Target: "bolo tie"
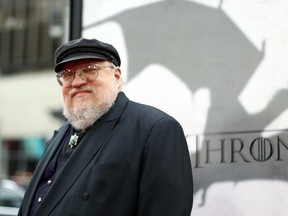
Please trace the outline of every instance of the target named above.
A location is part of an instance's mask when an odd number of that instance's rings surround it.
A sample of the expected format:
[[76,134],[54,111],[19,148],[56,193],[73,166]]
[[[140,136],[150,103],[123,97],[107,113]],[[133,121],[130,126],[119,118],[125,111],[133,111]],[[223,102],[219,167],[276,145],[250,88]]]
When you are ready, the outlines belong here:
[[70,148],[72,148],[76,147],[78,143],[79,143],[81,139],[85,134],[85,132],[76,132],[72,135],[71,136],[68,144]]

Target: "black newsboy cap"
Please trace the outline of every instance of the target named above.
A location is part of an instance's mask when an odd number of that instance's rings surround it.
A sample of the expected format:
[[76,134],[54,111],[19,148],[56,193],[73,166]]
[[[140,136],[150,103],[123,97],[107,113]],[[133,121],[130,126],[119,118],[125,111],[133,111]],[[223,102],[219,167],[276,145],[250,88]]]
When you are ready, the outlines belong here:
[[121,65],[121,60],[119,55],[116,49],[110,44],[102,42],[96,39],[91,39],[82,38],[74,40],[73,40],[66,43],[60,46],[55,52],[54,59],[55,57],[55,72],[57,72],[61,71],[63,63],[65,63],[71,61],[82,59],[99,59],[111,61],[114,65],[119,66]]

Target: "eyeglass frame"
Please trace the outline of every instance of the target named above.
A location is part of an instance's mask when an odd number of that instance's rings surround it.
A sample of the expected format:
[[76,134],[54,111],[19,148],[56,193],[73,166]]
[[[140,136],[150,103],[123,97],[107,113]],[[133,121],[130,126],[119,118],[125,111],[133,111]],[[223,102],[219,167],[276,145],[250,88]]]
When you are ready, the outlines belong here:
[[[82,79],[86,81],[90,81],[94,80],[98,77],[99,71],[100,69],[108,67],[112,69],[114,69],[117,67],[111,62],[110,61],[110,65],[101,65],[97,63],[92,63],[86,64],[83,66],[78,67],[75,70],[67,68],[67,69],[62,70],[56,74],[56,77],[59,85],[62,86],[69,86],[67,85],[63,85],[63,81],[61,81],[61,77],[64,81],[63,74],[68,73],[73,73],[73,76],[71,76],[71,82],[66,82],[69,84],[71,84],[75,78],[76,74],[77,73],[80,77]],[[91,80],[87,80],[83,72],[84,69],[89,69],[88,66],[92,66],[91,70],[87,71],[90,72],[95,71],[96,76],[95,77],[95,78]],[[87,75],[87,72],[86,73]]]

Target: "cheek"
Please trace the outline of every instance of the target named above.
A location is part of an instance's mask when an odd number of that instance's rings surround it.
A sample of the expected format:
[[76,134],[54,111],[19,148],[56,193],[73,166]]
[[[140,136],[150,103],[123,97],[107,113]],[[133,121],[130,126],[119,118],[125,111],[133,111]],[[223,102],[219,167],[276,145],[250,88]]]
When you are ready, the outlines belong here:
[[62,90],[62,96],[64,104],[67,105],[71,104],[71,98],[69,96],[69,90],[68,90],[64,88]]

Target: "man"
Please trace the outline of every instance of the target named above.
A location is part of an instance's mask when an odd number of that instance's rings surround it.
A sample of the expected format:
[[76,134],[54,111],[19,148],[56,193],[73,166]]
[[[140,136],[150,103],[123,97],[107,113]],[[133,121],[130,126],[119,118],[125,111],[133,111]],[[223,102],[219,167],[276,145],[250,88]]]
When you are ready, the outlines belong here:
[[64,108],[63,114],[68,120],[48,142],[45,152],[36,169],[28,187],[18,215],[25,216],[61,216],[90,216],[190,216],[193,199],[193,191],[192,172],[186,140],[181,127],[174,118],[155,108],[130,101],[122,91],[121,68],[120,70],[121,61],[117,51],[112,45],[93,39],[78,39],[62,45],[55,51],[55,68],[57,79],[62,88]]

